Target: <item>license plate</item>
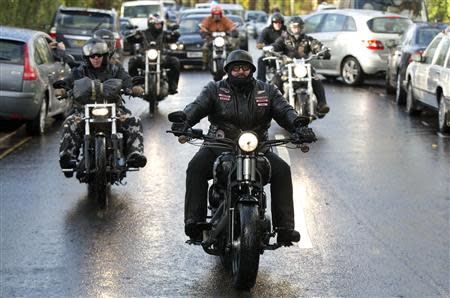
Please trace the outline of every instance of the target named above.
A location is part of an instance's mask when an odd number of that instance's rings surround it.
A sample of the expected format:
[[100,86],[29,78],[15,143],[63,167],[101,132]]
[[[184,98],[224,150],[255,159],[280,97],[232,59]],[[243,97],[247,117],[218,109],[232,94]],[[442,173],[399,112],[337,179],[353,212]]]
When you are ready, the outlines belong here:
[[188,52],[186,53],[188,58],[198,58],[202,57],[202,52]]
[[78,47],[81,47],[85,45],[83,44],[85,44],[87,40],[74,40],[76,39],[72,40],[72,44]]

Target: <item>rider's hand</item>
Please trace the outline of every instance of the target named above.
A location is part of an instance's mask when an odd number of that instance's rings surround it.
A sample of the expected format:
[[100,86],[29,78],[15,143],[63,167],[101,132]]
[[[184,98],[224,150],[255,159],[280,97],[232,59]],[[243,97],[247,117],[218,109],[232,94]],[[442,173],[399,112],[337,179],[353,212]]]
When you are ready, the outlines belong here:
[[66,96],[67,94],[66,90],[61,88],[56,89],[54,91],[54,95],[57,97],[61,97],[61,98]]
[[330,51],[328,50],[326,51],[322,54],[322,59],[327,60],[329,60],[331,57]]
[[257,49],[262,49],[264,47],[264,43],[257,43],[256,45]]
[[191,127],[186,123],[188,122],[173,122],[171,128],[171,129],[174,133],[175,136],[180,136],[186,133],[186,131]]
[[144,93],[144,89],[140,86],[133,86],[131,90],[132,95],[135,96],[142,96]]
[[294,132],[294,138],[295,138],[298,140],[294,143],[311,143],[316,141],[317,139],[312,129],[306,126],[300,126],[296,128]]

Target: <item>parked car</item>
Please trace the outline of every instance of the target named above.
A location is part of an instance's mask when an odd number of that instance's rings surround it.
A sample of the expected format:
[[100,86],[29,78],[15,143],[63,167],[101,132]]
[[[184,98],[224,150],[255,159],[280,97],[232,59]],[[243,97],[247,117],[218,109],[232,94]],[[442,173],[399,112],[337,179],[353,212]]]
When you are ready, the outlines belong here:
[[185,17],[179,22],[179,28],[180,36],[178,42],[177,50],[173,51],[172,55],[176,56],[179,59],[182,66],[192,65],[197,66],[202,66],[202,48],[204,41],[200,34],[199,27],[199,23],[204,19],[205,15],[203,14],[197,15],[193,14]]
[[395,98],[397,104],[404,104],[406,96],[406,91],[402,87],[402,82],[405,78],[406,69],[411,61],[411,55],[415,53],[422,53],[423,51],[437,34],[445,29],[448,25],[439,23],[413,23],[397,45],[393,40],[390,46],[390,53],[388,59],[388,68],[386,74],[386,89],[387,93],[396,94]]
[[331,60],[313,60],[312,65],[316,68],[317,72],[326,76],[334,77],[341,76],[345,84],[354,85],[361,83],[366,76],[385,74],[389,52],[384,43],[389,40],[399,40],[401,36],[413,22],[409,19],[397,14],[368,10],[345,9],[341,10],[323,10],[304,16],[305,24],[304,32],[320,41],[326,46],[331,48]]
[[444,132],[450,132],[450,31],[438,33],[422,54],[416,53],[412,55],[412,61],[408,66],[406,72],[406,78],[403,83],[407,90],[406,103],[406,112],[411,115],[415,114],[420,111],[422,107],[427,106],[438,111],[438,123],[439,131]]
[[143,30],[147,29],[147,20],[149,15],[154,14],[158,14],[166,21],[166,15],[163,1],[157,0],[141,0],[137,1],[127,1],[122,3],[120,16],[129,18],[133,25],[137,26],[139,30]]
[[130,53],[133,51],[133,45],[129,43],[126,37],[130,35],[132,35],[136,32],[137,26],[136,26],[132,24],[130,19],[121,17],[120,20],[120,33],[123,43],[123,51]]
[[42,135],[45,131],[45,121],[47,116],[59,116],[64,117],[71,107],[70,100],[57,100],[54,95],[53,82],[61,79],[70,72],[70,68],[64,61],[55,61],[48,43],[54,40],[50,36],[43,32],[4,26],[0,26],[1,35],[0,40],[0,119],[9,120],[25,120],[27,132],[34,135]]
[[75,62],[80,63],[82,60],[82,47],[88,39],[90,39],[95,31],[99,29],[107,29],[113,32],[116,41],[115,45],[117,54],[121,55],[122,49],[123,49],[121,37],[119,33],[120,24],[119,21],[119,17],[115,10],[108,10],[88,8],[72,7],[68,7],[60,6],[55,13],[52,21],[49,35],[54,38],[59,42],[63,42],[66,48],[66,52],[70,54],[75,58]]
[[263,11],[251,10],[249,10],[245,12],[245,20],[247,27],[247,33],[254,38],[258,37],[257,28],[255,28],[259,25],[264,27],[267,21],[267,13]]

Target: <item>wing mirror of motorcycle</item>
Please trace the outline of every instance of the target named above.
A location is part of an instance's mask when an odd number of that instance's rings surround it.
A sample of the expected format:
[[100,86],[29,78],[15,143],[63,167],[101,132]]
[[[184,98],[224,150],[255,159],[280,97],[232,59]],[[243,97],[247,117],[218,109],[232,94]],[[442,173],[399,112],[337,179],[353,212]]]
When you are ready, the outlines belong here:
[[145,84],[145,77],[141,76],[136,76],[132,78],[132,84],[133,86],[137,85],[141,85]]
[[172,122],[182,122],[186,121],[187,118],[185,113],[182,111],[177,111],[169,113],[168,118],[169,121]]

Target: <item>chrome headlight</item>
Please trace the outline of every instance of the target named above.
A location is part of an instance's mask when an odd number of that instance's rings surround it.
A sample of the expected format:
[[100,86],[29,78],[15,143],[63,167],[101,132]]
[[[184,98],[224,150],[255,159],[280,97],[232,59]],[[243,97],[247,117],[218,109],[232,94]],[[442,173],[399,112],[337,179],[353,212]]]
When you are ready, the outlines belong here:
[[225,39],[222,37],[216,37],[214,40],[214,45],[217,47],[223,47],[225,43]]
[[307,68],[305,66],[301,65],[296,65],[294,68],[294,73],[296,77],[302,78],[307,76],[308,72],[307,73]]
[[172,50],[177,50],[177,44],[173,43],[169,45],[169,48]]
[[93,115],[97,117],[104,117],[108,115],[109,111],[107,108],[103,108],[103,107],[101,108],[93,108],[91,112],[92,114]]
[[250,132],[246,132],[242,134],[241,134],[238,140],[239,147],[244,151],[247,152],[251,152],[255,150],[257,148],[258,144],[258,139],[256,135],[254,133]]
[[155,49],[152,49],[148,50],[147,54],[147,58],[150,60],[154,60],[157,59],[158,55],[158,51]]

